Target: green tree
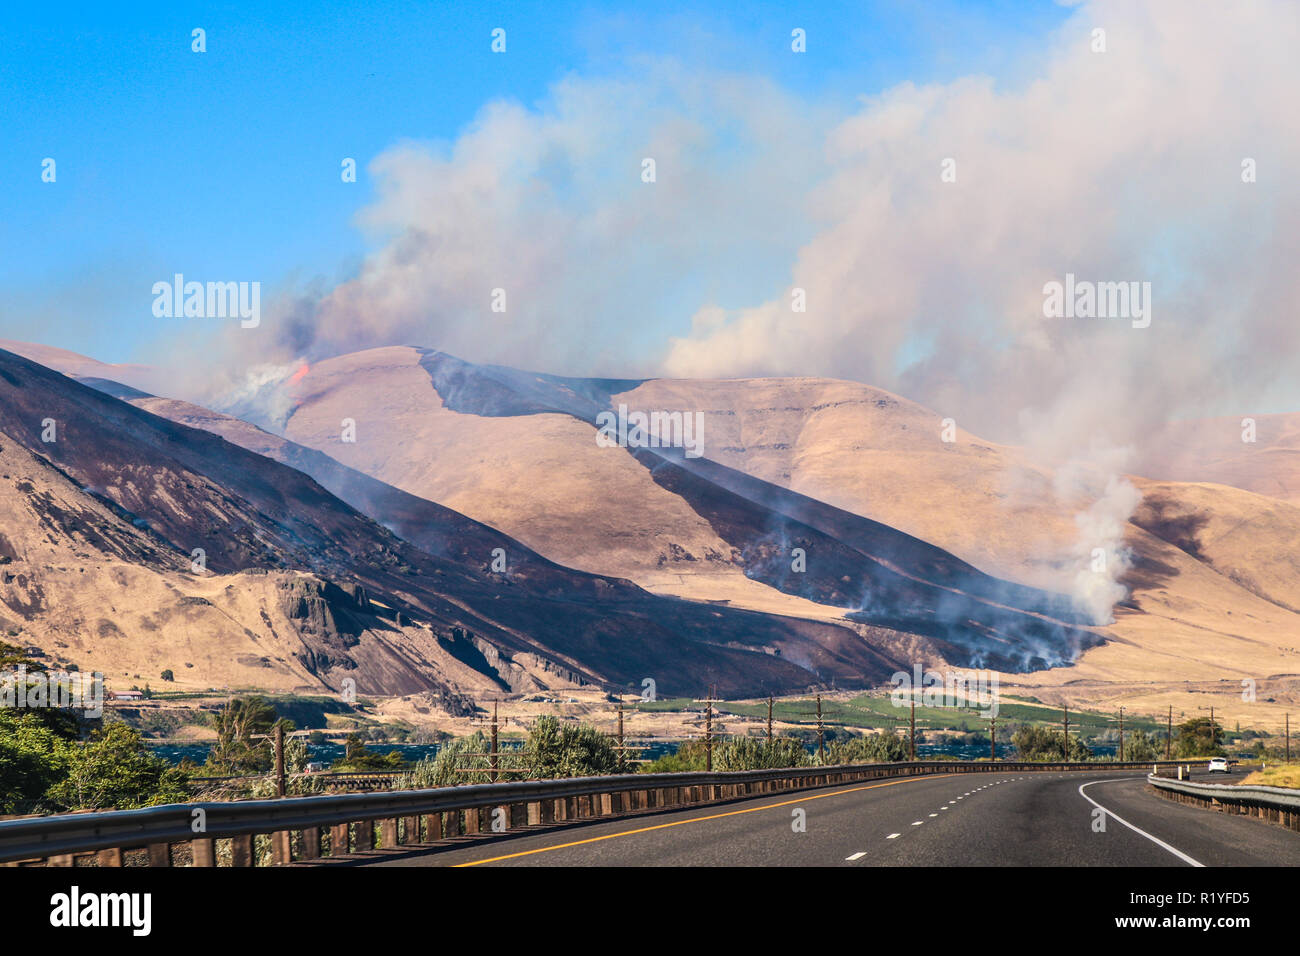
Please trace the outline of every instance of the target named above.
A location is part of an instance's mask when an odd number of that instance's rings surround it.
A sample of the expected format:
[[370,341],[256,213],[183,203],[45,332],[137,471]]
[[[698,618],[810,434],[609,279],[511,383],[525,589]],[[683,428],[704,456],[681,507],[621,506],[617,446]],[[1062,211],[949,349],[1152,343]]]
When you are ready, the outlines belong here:
[[70,750],[64,777],[49,788],[45,797],[52,805],[65,810],[100,809],[125,809],[158,804],[186,802],[189,798],[184,772],[149,752],[138,731],[121,722],[115,722],[92,734],[91,740]]
[[345,739],[345,755],[341,761],[336,762],[335,767],[361,771],[370,770],[381,771],[400,770],[408,766],[399,751],[393,750],[383,756],[367,749],[363,739],[358,733],[352,733]]
[[19,711],[0,707],[0,813],[15,814],[35,812],[42,808],[46,791],[66,775],[72,752],[76,745],[67,735],[54,727],[41,711]]
[[24,666],[28,672],[45,671],[46,667],[41,663],[31,658],[19,647],[0,641],[0,668],[9,669],[15,669],[20,666]]
[[213,726],[217,734],[217,740],[209,755],[205,769],[212,776],[240,775],[267,772],[271,767],[273,756],[270,741],[255,737],[269,733],[278,718],[274,709],[264,698],[253,696],[232,699],[213,719]]
[[1174,750],[1177,757],[1220,756],[1227,754],[1224,748],[1217,742],[1222,733],[1217,720],[1212,731],[1210,718],[1206,717],[1196,717],[1177,726],[1174,742]]

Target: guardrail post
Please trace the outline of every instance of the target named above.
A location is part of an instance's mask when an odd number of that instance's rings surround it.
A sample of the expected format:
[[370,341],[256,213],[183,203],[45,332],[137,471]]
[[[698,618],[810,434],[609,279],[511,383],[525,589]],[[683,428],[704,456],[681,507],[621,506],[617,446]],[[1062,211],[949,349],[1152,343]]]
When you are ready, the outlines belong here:
[[75,866],[73,854],[60,854],[51,856],[47,859],[46,863],[47,867],[71,867]]
[[170,846],[166,843],[155,843],[149,844],[147,850],[148,854],[149,866],[154,867],[171,867],[170,852]]
[[335,825],[330,828],[330,857],[340,857],[350,853],[350,824],[344,823]]
[[315,860],[320,858],[320,839],[321,831],[319,827],[309,827],[302,830],[302,846],[301,855],[303,860]]
[[396,818],[386,818],[381,821],[380,829],[381,843],[381,848],[392,848],[398,846],[398,822]]
[[425,820],[424,825],[426,842],[431,843],[437,842],[441,840],[443,835],[442,830],[442,813],[425,814]]
[[[191,847],[192,865],[197,868],[216,867],[215,850],[215,840],[211,838],[195,838],[190,841]],[[104,854],[111,851],[100,851],[100,866],[115,865],[120,866],[120,851],[117,851],[119,855],[119,861],[115,864],[104,864]]]
[[480,812],[478,807],[465,810],[465,833],[468,835],[474,835],[479,833],[480,829]]
[[254,858],[253,854],[254,846],[253,836],[249,834],[242,834],[231,837],[232,867],[249,867],[254,866]]
[[101,868],[112,867],[122,867],[123,864],[121,848],[109,848],[98,851],[98,863]]
[[273,831],[271,838],[272,850],[272,865],[280,865],[292,863],[291,834],[286,830]]
[[408,816],[403,819],[403,824],[404,834],[399,834],[399,841],[405,844],[416,844],[420,843],[420,822],[418,816]]

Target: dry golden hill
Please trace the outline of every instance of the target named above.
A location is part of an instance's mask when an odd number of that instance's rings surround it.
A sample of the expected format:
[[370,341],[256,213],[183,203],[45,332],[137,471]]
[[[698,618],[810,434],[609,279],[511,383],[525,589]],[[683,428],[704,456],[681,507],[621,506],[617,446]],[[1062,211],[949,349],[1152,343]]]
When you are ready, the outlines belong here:
[[[421,350],[388,347],[316,363],[298,385],[287,434],[377,477],[497,526],[558,561],[626,576],[653,590],[760,604],[765,591],[727,565],[716,531],[688,502],[659,486],[629,459],[596,446],[592,424],[555,412],[486,415],[454,410],[431,383]],[[1040,587],[1060,586],[1078,552],[1076,515],[1089,501],[1058,497],[1051,472],[1032,463],[1023,452],[958,430],[955,443],[941,441],[942,417],[918,404],[869,386],[819,379],[713,381],[651,380],[609,390],[610,406],[704,412],[704,457],[922,538],[992,574]],[[1125,527],[1125,543],[1134,551],[1134,566],[1124,580],[1134,592],[1107,631],[1115,641],[1087,652],[1075,667],[1013,678],[1027,692],[1075,682],[1079,702],[1108,700],[1115,691],[1139,702],[1154,701],[1179,682],[1268,681],[1299,673],[1300,577],[1295,568],[1296,510],[1285,503],[1221,486],[1134,479],[1148,497]],[[1201,530],[1193,549],[1179,536],[1176,525],[1188,516]],[[340,440],[344,418],[357,421],[356,444]]]
[[[95,388],[0,349],[0,432],[152,539],[159,553],[171,559],[203,552],[204,573],[221,578],[229,596],[248,576],[277,575],[274,596],[291,627],[295,665],[334,691],[351,678],[360,694],[523,692],[580,682],[615,687],[637,686],[649,675],[665,693],[796,692],[832,679],[844,686],[866,686],[896,670],[899,662],[885,640],[863,640],[868,628],[789,618],[656,597],[621,579],[589,575],[556,565],[467,517],[346,470],[322,455],[278,439],[266,445],[322,471],[325,480],[359,485],[359,499],[380,510],[395,506],[402,513],[386,515],[425,546],[415,545],[341,500],[307,474],[202,430],[154,415],[113,396],[122,388],[109,382]],[[56,608],[17,594],[7,603],[42,644]],[[104,534],[84,509],[77,519],[47,529],[51,535]],[[40,500],[40,490],[26,481],[6,490],[17,510]],[[27,588],[29,552],[13,547],[11,580]],[[276,638],[274,618],[258,605],[255,618],[232,617],[252,635],[256,619]],[[1023,630],[1041,630],[1036,618],[1022,614],[1014,621]],[[487,545],[499,544],[508,560],[498,569]],[[137,640],[136,623],[123,614],[125,641]],[[43,421],[57,423],[58,440],[45,440]],[[98,627],[80,636],[89,641],[107,639]]]
[[[822,619],[843,617],[843,604],[758,582],[738,558],[717,515],[626,453],[597,446],[587,411],[601,405],[703,411],[705,458],[911,534],[997,576],[1035,586],[1059,586],[1077,555],[1076,515],[1089,501],[1058,499],[1052,472],[1031,463],[1021,450],[958,431],[955,443],[941,442],[942,418],[931,410],[877,388],[826,379],[606,382],[488,369],[492,390],[464,398],[481,366],[453,372],[430,365],[431,352],[385,347],[317,362],[289,388],[294,408],[283,428],[288,437],[407,492],[458,510],[513,537],[554,561],[598,573],[620,575],[658,592]],[[1105,632],[1110,643],[1089,650],[1071,667],[1003,677],[1004,689],[1047,700],[1157,710],[1212,698],[1227,716],[1267,723],[1300,698],[1300,624],[1296,561],[1297,508],[1284,501],[1223,485],[1130,478],[1144,497],[1123,530],[1135,564],[1123,580],[1133,591]],[[1256,703],[1241,700],[1242,679],[1262,687]],[[355,424],[355,441],[343,440],[347,421]]]
[[[171,669],[178,687],[323,692],[329,686],[302,664],[304,646],[323,637],[298,609],[325,591],[325,582],[310,574],[292,571],[223,573],[194,573],[190,560],[99,496],[90,494],[57,469],[0,432],[0,632],[8,641],[40,649],[54,665],[76,664],[81,671],[104,673],[109,689],[162,684],[161,672]],[[360,673],[388,668],[392,634],[387,625],[361,629],[347,654]],[[404,636],[433,654],[444,679],[472,689],[476,680],[487,692],[492,683],[438,648],[430,633],[409,626]]]

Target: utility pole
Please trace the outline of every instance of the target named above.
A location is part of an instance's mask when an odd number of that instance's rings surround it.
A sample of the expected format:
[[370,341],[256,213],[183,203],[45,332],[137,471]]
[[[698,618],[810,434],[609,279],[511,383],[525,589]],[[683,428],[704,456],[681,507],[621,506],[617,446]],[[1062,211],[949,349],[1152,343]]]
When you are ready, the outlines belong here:
[[498,701],[494,700],[494,705],[491,729],[490,772],[490,781],[494,783],[498,781],[498,767],[499,769],[498,750]]
[[913,690],[913,695],[911,699],[909,726],[909,759],[914,762],[916,758],[915,749],[915,697]]
[[1068,705],[1063,705],[1063,761],[1069,762],[1068,740],[1068,728],[1069,724],[1068,717]]
[[1119,762],[1124,762],[1124,743],[1123,716],[1124,708],[1121,706],[1119,710]]
[[284,798],[286,791],[284,756],[284,726],[282,720],[276,722],[274,739],[275,759],[275,770],[277,786],[277,797]]
[[824,740],[824,727],[822,713],[822,700],[819,693],[816,698],[817,702],[817,717],[819,758],[823,764],[825,755]]
[[706,704],[705,744],[706,746],[706,772],[712,772],[712,700],[710,699]]
[[1285,749],[1286,761],[1289,765],[1291,761],[1290,738],[1289,723],[1289,711],[1285,716],[1286,720],[1285,741]]
[[1170,704],[1168,712],[1168,717],[1166,741],[1166,760],[1171,759],[1172,726],[1172,707]]
[[625,772],[624,728],[624,708],[621,699],[618,706],[618,728],[617,732],[619,769],[620,774]]
[[996,761],[996,718],[990,715],[990,757],[992,761]]
[[773,745],[773,699],[770,695],[768,702],[767,731],[767,743],[769,750]]

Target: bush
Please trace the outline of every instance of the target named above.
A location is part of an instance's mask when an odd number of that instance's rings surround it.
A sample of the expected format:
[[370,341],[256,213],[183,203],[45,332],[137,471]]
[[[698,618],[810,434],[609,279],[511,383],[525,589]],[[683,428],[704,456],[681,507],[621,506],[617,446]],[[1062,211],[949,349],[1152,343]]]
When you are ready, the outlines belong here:
[[810,762],[808,752],[798,740],[787,738],[774,738],[770,743],[765,739],[750,737],[737,737],[724,740],[714,746],[714,769],[728,771],[769,769],[804,766]]
[[876,733],[853,738],[847,741],[835,742],[828,746],[825,763],[829,765],[853,763],[874,763],[895,762],[907,760],[909,756],[907,744],[904,738],[891,733]]
[[673,754],[666,754],[649,763],[640,765],[639,772],[648,773],[671,773],[701,771],[705,769],[706,759],[704,742],[700,740],[684,741]]
[[[466,737],[456,738],[441,747],[434,757],[420,760],[394,784],[396,789],[422,789],[491,782],[486,768],[487,758],[467,755],[487,753],[490,747],[490,741],[481,731]],[[516,774],[509,774],[510,779],[518,778]]]
[[1164,741],[1153,734],[1148,734],[1140,731],[1125,736],[1124,745],[1124,760],[1129,761],[1152,761],[1162,758],[1164,753]]
[[[1012,736],[1012,743],[1022,761],[1060,762],[1064,758],[1063,735],[1049,728],[1024,724],[1019,727]],[[1068,761],[1086,761],[1092,758],[1091,751],[1075,736],[1070,736]]]
[[610,738],[590,725],[563,725],[553,716],[542,716],[531,728],[524,750],[524,758],[534,779],[552,779],[617,773],[620,765],[619,754]]

